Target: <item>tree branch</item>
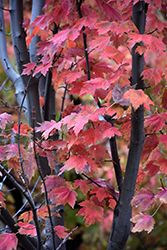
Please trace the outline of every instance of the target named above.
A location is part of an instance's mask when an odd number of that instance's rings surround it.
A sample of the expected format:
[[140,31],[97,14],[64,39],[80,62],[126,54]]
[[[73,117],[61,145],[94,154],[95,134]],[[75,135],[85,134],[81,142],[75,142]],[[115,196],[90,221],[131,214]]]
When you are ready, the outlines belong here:
[[8,178],[11,182],[25,197],[28,201],[31,207],[33,213],[33,217],[35,224],[37,232],[38,244],[38,245],[37,249],[39,250],[41,249],[42,241],[40,228],[37,215],[36,210],[36,208],[33,200],[29,192],[23,189],[20,185],[7,171],[0,163],[0,170],[4,175],[8,177]]

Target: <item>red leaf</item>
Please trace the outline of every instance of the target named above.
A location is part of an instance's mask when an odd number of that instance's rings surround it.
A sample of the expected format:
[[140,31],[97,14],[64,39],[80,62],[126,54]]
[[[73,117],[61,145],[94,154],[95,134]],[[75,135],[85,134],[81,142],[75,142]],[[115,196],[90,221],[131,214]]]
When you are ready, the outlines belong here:
[[156,160],[156,164],[160,167],[160,171],[164,174],[167,174],[167,159],[166,159],[162,157]]
[[141,75],[143,76],[143,79],[148,79],[148,80],[152,87],[156,86],[162,79],[162,74],[163,74],[162,70],[161,70],[157,68],[152,68],[150,69],[144,70]]
[[69,29],[65,29],[67,30],[63,30],[56,34],[55,34],[53,38],[51,38],[51,41],[53,41],[55,45],[56,43],[57,47],[59,45],[66,40],[70,31]]
[[110,195],[107,193],[105,188],[103,187],[99,187],[95,186],[92,188],[94,189],[89,192],[91,194],[96,194],[96,196],[101,203],[104,199],[109,197]]
[[165,108],[167,111],[167,88],[165,87],[163,91],[162,98],[162,103],[161,103],[164,109]]
[[103,158],[109,158],[107,159],[111,158],[108,152],[105,147],[101,144],[97,144],[99,145],[92,145],[88,150],[88,151],[91,156],[91,158],[97,161],[101,161],[105,159]]
[[33,224],[25,223],[27,222],[23,223],[24,222],[18,222],[17,225],[20,226],[19,230],[18,230],[20,234],[24,234],[28,235],[35,236],[37,235],[35,226]]
[[87,200],[80,203],[81,204],[79,205],[83,207],[84,208],[81,208],[79,212],[78,211],[77,215],[85,216],[84,217],[85,224],[87,227],[90,226],[90,225],[95,223],[95,220],[102,221],[103,215],[103,213],[104,209],[102,207],[98,206],[95,205],[93,201],[89,201]]
[[88,93],[94,95],[94,93],[96,90],[101,88],[106,90],[109,86],[109,84],[110,86],[109,81],[106,80],[100,77],[98,78],[97,78],[84,82],[83,86],[80,92],[81,97],[87,94]]
[[136,224],[132,229],[131,231],[134,233],[136,232],[140,232],[144,230],[149,232],[147,233],[150,233],[151,232],[155,223],[154,219],[152,218],[153,217],[147,214],[142,214],[142,213],[138,215],[136,215],[133,217],[132,217],[130,221],[133,223],[137,223]]
[[157,198],[161,200],[160,201],[166,204],[167,204],[167,189],[163,189],[155,196],[156,200]]
[[64,239],[68,234],[66,231],[70,230],[65,227],[60,225],[54,227],[55,232],[59,238],[63,238]]
[[3,198],[4,194],[0,191],[0,207],[5,207],[5,203],[4,200],[6,199]]
[[145,118],[144,125],[145,133],[146,133],[150,134],[149,133],[153,134],[158,132],[164,127],[165,123],[164,119],[160,116],[162,115],[157,114],[159,115],[151,115]]
[[12,123],[12,115],[6,113],[6,112],[1,114],[0,115],[0,127],[1,129],[5,129],[7,122]]
[[131,202],[131,205],[136,207],[140,206],[140,211],[144,211],[150,209],[155,203],[155,196],[153,192],[151,190],[142,188],[142,189],[137,191],[138,193],[138,194],[134,196]]
[[99,50],[104,49],[102,48],[106,48],[105,47],[110,41],[110,37],[108,36],[100,36],[99,38],[98,36],[96,40],[91,40],[89,43],[89,50],[90,50],[94,49],[98,47]]
[[108,31],[115,32],[117,28],[117,23],[113,21],[114,22],[102,21],[100,22],[95,24],[94,28],[97,29],[98,33],[101,35],[106,34]]
[[[45,181],[46,187],[47,187],[47,191],[50,191],[57,187],[57,188],[60,187],[66,187],[66,183],[64,179],[63,178],[59,176],[54,176],[51,175],[47,176],[47,177]],[[42,191],[44,192],[44,188]]]
[[3,250],[12,250],[17,248],[17,245],[18,241],[16,235],[13,233],[3,233],[5,234],[0,234],[0,249]]
[[53,120],[49,121],[46,121],[39,125],[41,126],[37,127],[36,128],[36,132],[43,132],[42,136],[46,139],[49,138],[47,137],[53,135],[56,129],[58,129],[59,130],[61,126],[61,123],[59,122],[57,122]]
[[68,71],[66,72],[61,74],[61,76],[66,78],[66,82],[68,83],[72,83],[72,82],[76,81],[76,79],[80,78],[82,75],[82,71],[78,72],[74,71]]
[[135,111],[139,108],[139,106],[143,104],[146,109],[150,110],[149,104],[150,106],[150,104],[154,105],[154,104],[149,98],[143,91],[144,90],[138,89],[139,90],[131,89],[129,90],[125,93],[123,97],[126,99],[130,99],[130,103],[131,103]]
[[165,144],[166,149],[167,147],[167,135],[163,134],[160,136],[160,142]]
[[[67,202],[73,209],[76,201],[77,192],[76,194],[76,192],[71,190],[67,187],[61,187],[59,188],[55,188],[52,192],[51,190],[52,195],[56,195],[55,199],[56,205],[60,205],[61,204],[65,205]],[[54,202],[53,198],[52,197],[52,202]]]
[[85,140],[88,145],[93,144],[95,144],[98,139],[100,142],[101,136],[101,132],[97,129],[96,129],[91,128],[87,130],[82,133],[82,135],[85,139]]
[[104,52],[101,53],[101,56],[104,57],[108,57],[112,59],[118,64],[122,63],[124,57],[124,53],[123,53],[117,49],[113,46],[109,45],[111,46],[108,46],[104,47]]
[[36,63],[32,62],[24,65],[25,69],[23,70],[22,75],[30,75],[34,69],[36,65]]
[[80,156],[80,155],[78,156],[74,155],[70,157],[71,158],[67,160],[64,165],[61,169],[59,175],[63,173],[66,169],[68,171],[74,168],[75,168],[75,170],[77,174],[85,172],[95,171],[97,168],[96,164],[89,158],[86,156]]
[[[20,135],[26,136],[30,136],[31,135],[27,132],[32,132],[32,129],[29,125],[25,124],[21,124],[20,129]],[[18,124],[14,124],[13,132],[18,134]]]
[[84,195],[87,193],[90,188],[89,187],[86,180],[75,180],[74,185],[75,190],[77,187],[81,187],[80,188]]

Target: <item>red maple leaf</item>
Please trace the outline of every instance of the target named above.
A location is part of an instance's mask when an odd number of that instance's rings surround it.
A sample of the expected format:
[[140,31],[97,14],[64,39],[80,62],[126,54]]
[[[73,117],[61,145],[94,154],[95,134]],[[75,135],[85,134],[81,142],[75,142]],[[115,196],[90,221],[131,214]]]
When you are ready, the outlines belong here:
[[81,208],[79,212],[76,214],[79,215],[84,216],[85,225],[88,227],[89,225],[90,227],[90,225],[95,223],[95,220],[102,221],[103,215],[103,213],[104,209],[102,207],[95,205],[93,201],[86,200],[86,201],[81,202],[80,205],[80,206],[84,207],[82,208]]
[[0,127],[1,129],[5,129],[7,122],[12,123],[12,115],[6,113],[6,112],[1,114],[0,115]]
[[147,214],[141,214],[143,213],[136,215],[133,217],[132,217],[130,221],[133,223],[137,223],[136,224],[132,229],[131,231],[134,233],[136,232],[140,232],[144,230],[148,232],[149,233],[151,232],[154,226],[155,222],[153,218],[151,218],[153,217]]
[[75,191],[71,190],[67,187],[59,187],[61,188],[56,188],[54,189],[50,192],[52,195],[51,201],[54,202],[56,202],[56,205],[63,204],[64,206],[67,202],[73,209],[76,201],[76,199],[77,193]]
[[143,104],[146,109],[150,110],[149,104],[150,106],[150,104],[154,105],[154,104],[149,98],[143,91],[144,90],[138,89],[139,90],[131,89],[129,90],[125,93],[123,97],[126,99],[130,99],[130,103],[131,103],[135,111],[139,108],[139,106]]
[[165,188],[166,189],[159,188],[162,190],[155,196],[156,200],[157,198],[161,200],[160,201],[166,204],[167,204],[167,189]]
[[24,234],[28,235],[35,236],[37,235],[35,226],[32,224],[30,224],[26,222],[19,222],[16,224],[20,227],[18,231],[19,231],[20,234]]
[[[20,127],[20,135],[26,136],[30,136],[29,132],[32,132],[32,129],[29,125],[25,124],[21,124]],[[13,131],[13,132],[18,134],[18,124],[14,124]]]
[[4,194],[0,191],[0,207],[5,207],[5,203],[4,200],[6,199],[3,198]]
[[165,108],[167,111],[167,88],[165,87],[163,91],[162,98],[162,103],[161,103],[164,109]]
[[75,180],[74,185],[75,190],[77,187],[81,187],[80,188],[84,195],[89,191],[87,190],[91,190],[90,189],[88,185],[86,180],[81,180],[83,179],[79,180]]
[[65,227],[60,225],[54,227],[55,232],[59,238],[63,238],[64,239],[68,234],[66,231],[70,230]]
[[143,76],[143,79],[148,79],[150,84],[154,87],[155,86],[162,80],[162,72],[163,74],[162,70],[156,68],[152,68],[150,69],[144,70],[141,75]]
[[41,126],[37,127],[36,128],[36,132],[43,132],[42,136],[46,139],[49,138],[47,137],[53,135],[56,129],[58,129],[59,130],[61,126],[61,123],[59,122],[57,122],[53,120],[49,121],[46,121],[39,125]]
[[89,147],[88,152],[91,156],[91,158],[97,161],[98,161],[104,160],[104,158],[109,158],[107,159],[111,158],[107,150],[102,144],[97,144],[99,145],[94,145],[90,146],[90,149]]
[[22,75],[30,75],[34,69],[36,65],[36,63],[32,62],[24,65],[25,69],[23,70]]
[[17,248],[17,245],[18,241],[16,235],[13,233],[3,233],[5,234],[0,234],[0,243],[1,241],[0,249],[3,250],[12,250]]
[[154,200],[155,196],[154,194],[151,190],[143,188],[142,189],[137,191],[138,194],[134,196],[131,202],[131,205],[135,207],[136,207],[140,206],[140,210],[143,211],[150,209],[155,203],[155,198]]
[[66,170],[68,171],[74,168],[75,168],[76,173],[81,173],[85,172],[96,171],[97,167],[94,161],[87,157],[88,156],[83,156],[77,155],[79,156],[74,155],[70,157],[71,158],[67,160],[64,165],[61,169],[59,175],[60,175]]
[[156,164],[160,167],[160,169],[163,174],[167,174],[167,159],[162,157],[161,157],[156,160]]
[[164,119],[160,116],[162,115],[156,114],[158,115],[151,115],[147,117],[145,117],[144,126],[145,131],[146,135],[148,133],[149,135],[149,133],[153,134],[158,132],[164,127],[165,123]]

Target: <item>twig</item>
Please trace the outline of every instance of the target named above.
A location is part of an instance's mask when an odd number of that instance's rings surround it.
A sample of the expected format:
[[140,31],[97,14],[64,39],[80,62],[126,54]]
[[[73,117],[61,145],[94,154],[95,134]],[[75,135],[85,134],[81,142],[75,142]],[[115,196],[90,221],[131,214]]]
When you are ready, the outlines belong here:
[[7,77],[4,81],[0,87],[0,91],[1,91],[7,82],[9,78]]
[[33,213],[33,217],[35,224],[37,232],[38,244],[38,248],[36,249],[40,250],[41,248],[42,240],[41,235],[40,228],[37,215],[36,210],[36,208],[33,200],[30,194],[29,195],[29,190],[24,190],[20,184],[12,177],[4,167],[0,164],[0,170],[3,174],[7,176],[7,177],[11,182],[25,197],[28,201],[31,207]]
[[49,217],[51,228],[53,240],[53,244],[54,250],[56,249],[55,242],[55,235],[53,223],[51,214],[51,210],[50,209],[48,195],[47,190],[44,178],[43,179],[43,175],[39,165],[38,162],[36,150],[35,139],[35,112],[34,107],[32,112],[33,128],[33,144],[34,154],[38,170],[40,176],[43,183],[44,188],[45,192],[44,191],[45,195],[46,205],[47,205]]
[[[22,213],[23,208],[26,207],[26,206],[28,202],[27,200],[22,206],[15,214],[13,217],[14,219],[21,211]],[[31,192],[31,196],[35,190],[36,187],[40,179],[40,177],[38,177],[38,179],[35,184]]]
[[[86,178],[96,185],[101,188],[102,186],[88,176],[84,173],[80,174],[86,177]],[[118,202],[117,198],[112,194],[108,191],[106,190],[107,193],[111,195],[116,202]]]
[[[86,38],[87,38],[86,34],[84,33],[85,27],[82,28],[83,34],[84,49],[85,53],[86,64],[87,72],[87,77],[89,81],[91,79],[90,72],[89,62],[88,55],[88,51]],[[82,2],[82,0],[80,0],[78,3],[78,0],[76,0],[77,9],[79,14],[79,17],[82,18],[82,16],[81,7],[80,9]]]
[[28,87],[24,89],[26,90],[25,91],[23,99],[20,107],[19,114],[18,129],[18,144],[19,158],[22,171],[24,181],[27,187],[28,187],[28,185],[24,170],[22,158],[21,154],[20,141],[20,136],[21,120],[21,115],[24,102],[25,98],[26,98],[27,90],[27,89],[29,86],[32,76],[32,74],[31,74],[28,81],[27,86]]
[[59,120],[60,121],[62,117],[62,113],[64,108],[65,98],[67,90],[67,84],[66,84],[64,92],[62,99],[62,103],[61,108]]
[[65,244],[69,237],[74,231],[78,229],[78,225],[76,228],[72,229],[72,230],[63,240],[56,249],[57,250],[58,250],[63,246],[61,245]]

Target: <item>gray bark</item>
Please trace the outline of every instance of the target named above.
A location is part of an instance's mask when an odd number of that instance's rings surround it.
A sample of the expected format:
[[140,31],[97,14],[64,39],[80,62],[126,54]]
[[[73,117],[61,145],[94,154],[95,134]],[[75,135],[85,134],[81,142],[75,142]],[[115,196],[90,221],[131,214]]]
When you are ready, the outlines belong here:
[[[122,250],[124,247],[128,238],[130,231],[131,221],[130,223],[131,213],[132,209],[130,205],[131,200],[134,194],[134,192],[136,181],[139,165],[141,155],[145,136],[144,135],[144,109],[141,105],[136,111],[132,110],[131,119],[131,131],[130,146],[129,151],[124,180],[123,184],[122,189],[118,203],[115,208],[112,228],[108,245],[107,250]],[[137,89],[143,89],[143,84],[140,78],[140,75],[143,70],[143,66],[144,62],[143,56],[141,56],[137,53],[135,53],[135,46],[132,50],[132,84],[137,84]],[[133,6],[133,21],[138,28],[140,33],[143,34],[145,27],[145,1],[140,1]]]
[[[6,74],[11,81],[13,83],[16,90],[15,94],[19,105],[21,105],[23,99],[24,93],[24,85],[22,81],[22,79],[19,74],[18,75],[12,67],[8,56],[6,44],[6,38],[4,21],[3,6],[2,0],[0,0],[0,38],[1,43],[0,50],[0,57],[3,68]],[[26,101],[25,100],[24,104],[23,104],[26,109],[27,107]]]
[[18,71],[21,76],[23,83],[24,87],[27,88],[27,96],[26,100],[27,112],[27,118],[30,126],[32,126],[33,125],[32,120],[32,111],[34,106],[36,112],[35,117],[36,115],[36,124],[41,121],[41,116],[39,102],[38,85],[38,81],[36,78],[32,77],[29,84],[29,80],[30,76],[25,75],[21,75],[23,71],[24,67],[24,64],[26,64],[30,62],[29,55],[26,44],[25,37],[25,32],[22,26],[23,20],[23,1],[11,0],[10,3],[10,15],[11,23],[12,39],[14,50],[16,61]]

